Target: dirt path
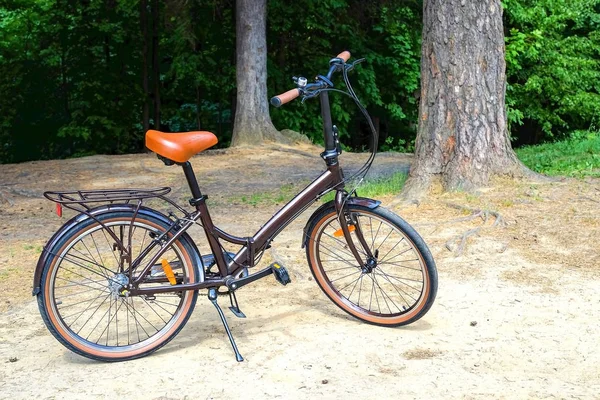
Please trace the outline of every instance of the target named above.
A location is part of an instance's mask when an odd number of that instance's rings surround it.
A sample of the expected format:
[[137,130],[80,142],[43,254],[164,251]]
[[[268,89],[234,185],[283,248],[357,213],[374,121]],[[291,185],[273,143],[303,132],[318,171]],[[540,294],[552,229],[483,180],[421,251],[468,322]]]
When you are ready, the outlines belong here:
[[[248,319],[238,319],[225,311],[246,362],[236,363],[218,317],[211,304],[202,296],[188,325],[170,344],[150,357],[125,363],[107,364],[89,361],[66,350],[48,332],[30,295],[31,275],[45,239],[62,223],[53,213],[53,204],[39,199],[43,190],[82,187],[153,186],[172,185],[175,199],[185,200],[184,180],[177,168],[165,168],[151,155],[97,156],[73,160],[0,165],[0,282],[1,299],[0,330],[0,399],[57,398],[195,399],[266,398],[457,398],[478,399],[501,398],[597,398],[600,391],[600,354],[597,349],[600,327],[600,180],[568,180],[547,184],[498,181],[477,195],[432,193],[429,199],[418,206],[393,206],[395,210],[416,227],[428,243],[438,264],[440,280],[437,302],[423,319],[406,328],[387,329],[359,323],[331,304],[312,280],[300,245],[301,231],[310,210],[277,238],[274,247],[292,274],[293,283],[283,288],[270,277],[240,290],[239,301]],[[256,208],[241,199],[249,193],[276,193],[281,185],[309,181],[323,168],[320,159],[306,155],[314,149],[283,149],[257,154],[249,150],[197,157],[193,162],[205,192],[209,194],[215,220],[226,229],[249,235],[278,208],[269,202]],[[376,174],[388,174],[407,165],[409,156],[386,154],[377,159]],[[484,226],[481,218],[469,219],[471,212],[458,210],[455,206],[498,211],[506,224],[493,228],[493,217]],[[479,233],[468,238],[462,255],[455,254],[463,232],[480,227]],[[343,162],[354,165],[365,155],[348,154]],[[247,182],[251,168],[259,168],[256,180]],[[383,201],[393,205],[392,197]]]

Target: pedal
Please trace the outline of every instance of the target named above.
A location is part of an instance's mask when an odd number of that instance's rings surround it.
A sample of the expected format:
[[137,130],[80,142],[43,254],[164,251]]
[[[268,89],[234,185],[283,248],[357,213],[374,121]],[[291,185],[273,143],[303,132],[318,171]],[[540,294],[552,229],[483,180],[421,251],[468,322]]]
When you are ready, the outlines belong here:
[[285,267],[280,264],[276,262],[275,262],[271,264],[271,268],[273,272],[273,274],[278,282],[285,286],[286,285],[291,282],[291,280],[289,276],[289,274]]
[[246,318],[245,314],[238,308],[234,306],[232,306],[228,308],[230,309],[230,310],[236,317],[241,318]]
[[229,308],[230,310],[236,317],[241,318],[246,318],[245,314],[240,310],[237,299],[235,293],[236,292],[229,291],[229,294],[231,306]]

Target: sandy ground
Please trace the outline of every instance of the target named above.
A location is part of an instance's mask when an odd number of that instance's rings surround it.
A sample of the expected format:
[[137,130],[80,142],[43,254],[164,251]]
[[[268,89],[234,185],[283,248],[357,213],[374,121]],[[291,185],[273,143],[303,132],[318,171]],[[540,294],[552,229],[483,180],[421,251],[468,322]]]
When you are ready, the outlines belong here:
[[[50,335],[42,321],[31,292],[33,270],[43,244],[64,221],[55,216],[53,204],[40,198],[43,190],[72,188],[174,186],[174,199],[187,199],[181,170],[164,166],[153,155],[97,156],[71,160],[0,166],[0,399],[56,398],[195,399],[266,398],[412,398],[519,399],[525,398],[600,399],[600,180],[564,180],[546,183],[499,180],[475,194],[442,194],[434,188],[427,199],[418,205],[399,205],[391,196],[383,203],[415,225],[432,250],[439,270],[439,289],[436,303],[424,318],[408,327],[388,329],[363,324],[342,312],[325,297],[311,277],[300,242],[302,229],[311,211],[304,214],[275,240],[274,248],[291,273],[293,283],[283,288],[270,277],[239,290],[238,299],[248,319],[239,319],[225,311],[245,362],[237,364],[215,310],[201,292],[196,310],[186,327],[169,345],[149,357],[131,362],[108,364],[91,361],[69,352]],[[281,184],[301,185],[323,170],[315,148],[298,149],[238,150],[194,157],[193,162],[217,224],[240,235],[252,234],[279,206],[268,202],[255,207],[240,200],[249,193],[277,193]],[[385,175],[406,167],[410,156],[384,153],[376,161],[375,175]],[[493,226],[495,219],[490,213],[487,223],[470,210],[498,211],[503,223]],[[342,162],[356,167],[365,155],[347,154]],[[467,238],[463,252],[458,254],[463,233],[479,228],[478,233]],[[197,234],[201,249],[207,248]]]

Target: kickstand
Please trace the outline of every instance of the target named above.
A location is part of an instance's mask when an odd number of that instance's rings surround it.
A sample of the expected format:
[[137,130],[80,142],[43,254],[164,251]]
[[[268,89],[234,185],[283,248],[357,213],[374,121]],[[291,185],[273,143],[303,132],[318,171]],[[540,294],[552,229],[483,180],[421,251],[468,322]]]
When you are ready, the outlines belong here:
[[221,319],[234,351],[237,361],[240,362],[245,361],[239,352],[231,332],[226,320],[223,312],[217,302],[217,296],[218,296],[216,288],[210,288],[208,292],[208,298],[213,304],[217,310]]

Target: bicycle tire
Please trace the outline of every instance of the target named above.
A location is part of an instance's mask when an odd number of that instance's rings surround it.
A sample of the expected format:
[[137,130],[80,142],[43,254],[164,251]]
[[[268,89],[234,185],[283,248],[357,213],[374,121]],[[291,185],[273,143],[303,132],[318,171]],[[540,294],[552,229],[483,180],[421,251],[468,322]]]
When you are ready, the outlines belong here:
[[[110,237],[100,223],[92,217],[73,226],[49,251],[52,255],[47,259],[42,272],[41,289],[37,296],[39,310],[48,329],[57,340],[71,351],[88,358],[101,361],[124,361],[143,357],[161,348],[173,339],[185,325],[193,311],[198,295],[198,291],[176,291],[167,294],[160,300],[139,296],[128,296],[124,298],[115,293],[115,276],[109,275],[110,265],[114,267],[106,247],[110,247]],[[145,238],[166,231],[170,226],[168,218],[154,211],[137,214],[131,226],[135,210],[106,212],[95,217],[115,233],[115,227],[133,227],[132,242],[139,237],[137,230],[142,233],[144,240],[134,246],[144,247]],[[180,262],[172,261],[186,283],[195,283],[204,279],[198,267],[199,254],[190,236],[184,233],[168,249],[163,256],[177,257]],[[94,314],[75,332],[75,322],[65,322],[67,312],[61,313],[65,308],[80,309],[87,305],[77,318],[89,314],[95,309],[101,313],[106,307],[106,298],[110,298],[106,332],[106,344],[101,344],[104,334],[103,330],[96,342],[80,334],[91,319],[95,318],[88,328],[99,318]],[[127,333],[127,344],[119,344],[119,314],[122,309],[125,314]],[[148,318],[157,319],[154,313],[165,322],[159,330]],[[96,244],[106,237],[106,246],[96,246],[97,254],[89,249],[92,243]],[[98,305],[87,298],[98,293],[103,302]],[[110,329],[112,323],[116,318],[116,345]],[[140,328],[148,336],[141,341]],[[135,337],[136,333],[138,342],[132,343],[130,335]],[[148,333],[150,325],[157,331],[152,334]],[[69,293],[70,287],[77,288],[75,293]],[[57,286],[57,282],[73,282]],[[111,312],[114,304],[114,316],[111,321]],[[171,311],[174,310],[170,319],[165,321]],[[98,320],[97,327],[103,318],[105,314]],[[57,293],[63,297],[57,301]],[[79,288],[83,289],[83,293],[78,293]],[[115,256],[115,265],[119,262]],[[157,311],[161,307],[164,311]],[[83,249],[88,248],[88,253]]]
[[[330,300],[347,313],[365,322],[376,325],[389,327],[405,325],[415,322],[426,314],[433,304],[437,293],[438,280],[436,266],[428,247],[416,231],[399,216],[382,207],[372,209],[358,205],[346,205],[345,210],[346,217],[352,217],[360,226],[366,241],[369,245],[373,254],[377,253],[379,257],[377,265],[370,271],[359,265],[348,248],[341,231],[335,208],[332,204],[314,215],[308,225],[306,252],[308,263],[315,281]],[[361,306],[361,293],[363,284],[370,285],[371,291],[367,295],[370,299],[368,308],[364,301]],[[351,233],[358,250],[364,256],[364,251],[356,237],[356,233]],[[382,240],[377,238],[380,232],[387,233],[387,238]],[[398,259],[402,254],[413,255],[414,259],[403,258]],[[395,242],[385,243],[390,236],[395,236]],[[391,290],[384,292],[383,286]],[[360,290],[356,290],[360,282]],[[393,251],[400,245],[397,252]],[[395,258],[397,262],[391,263]]]

